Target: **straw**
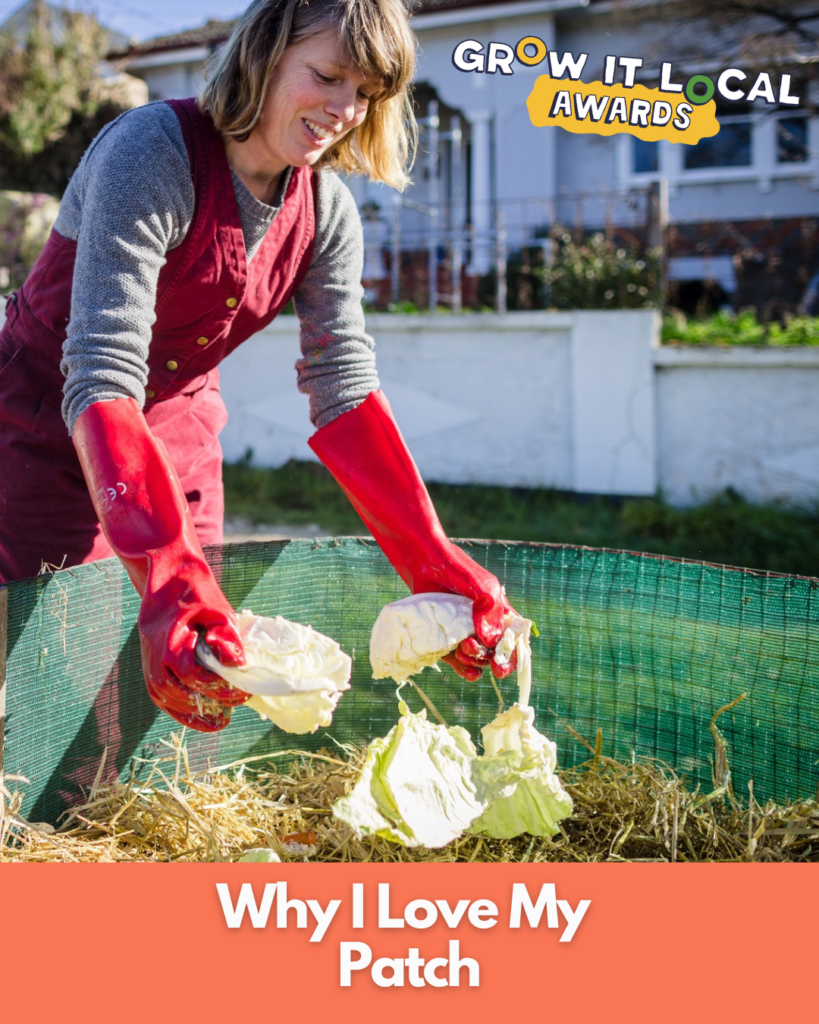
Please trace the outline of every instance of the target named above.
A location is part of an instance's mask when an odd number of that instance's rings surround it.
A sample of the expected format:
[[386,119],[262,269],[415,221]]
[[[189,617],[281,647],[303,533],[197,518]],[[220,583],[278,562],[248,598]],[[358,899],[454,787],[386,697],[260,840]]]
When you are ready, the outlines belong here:
[[[561,772],[562,782],[574,800],[574,815],[562,822],[560,834],[549,838],[523,836],[508,841],[468,835],[439,850],[409,849],[380,838],[358,839],[349,827],[333,819],[332,804],[353,787],[359,776],[365,750],[346,746],[343,759],[334,751],[308,752],[295,750],[244,759],[196,775],[189,770],[183,734],[173,736],[165,755],[151,762],[138,762],[128,782],[103,783],[101,771],[84,804],[69,811],[56,835],[19,817],[21,798],[10,775],[0,786],[0,861],[234,861],[249,849],[270,848],[283,859],[304,859],[304,845],[292,843],[293,834],[315,832],[315,842],[307,845],[311,860],[327,862],[411,862],[798,861],[819,861],[819,804],[813,799],[782,805],[757,803],[751,786],[746,807],[730,789],[727,744],[717,742],[716,783],[709,794],[693,789],[671,767],[649,758],[622,763],[603,754],[603,735],[599,730],[594,745],[568,727],[593,755],[583,765]],[[140,782],[134,775],[142,768],[146,777]]]

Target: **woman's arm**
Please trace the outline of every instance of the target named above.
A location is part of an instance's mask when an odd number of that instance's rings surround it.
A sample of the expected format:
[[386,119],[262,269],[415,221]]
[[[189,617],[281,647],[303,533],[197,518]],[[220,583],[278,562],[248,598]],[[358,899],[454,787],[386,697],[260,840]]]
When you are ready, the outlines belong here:
[[157,280],[168,251],[182,242],[188,230],[194,209],[194,193],[187,152],[175,112],[164,102],[127,112],[101,132],[83,158],[66,192],[55,227],[58,233],[77,242],[70,317],[61,368],[65,377],[63,412],[70,433],[80,413],[94,402],[129,397],[144,405],[148,352],[155,315]]
[[299,390],[310,395],[310,418],[317,428],[324,426],[341,414],[354,408],[380,386],[375,366],[374,340],[366,333],[362,303],[363,236],[359,214],[351,193],[334,172],[318,173],[318,194],[316,236],[311,266],[293,301],[301,323],[301,359],[296,363]]
[[[77,241],[70,319],[62,366],[66,378],[63,409],[104,535],[124,565],[142,598],[139,622],[143,669],[148,692],[155,704],[183,724],[206,732],[222,728],[229,722],[230,707],[246,697],[196,665],[195,648],[201,631],[224,662],[244,661],[234,613],[221,592],[203,554],[182,487],[162,442],[153,436],[142,413],[158,277],[168,251],[184,239],[194,210],[194,195],[187,153],[175,113],[165,104],[153,104],[122,116],[96,139],[71,181],[56,227],[60,234]],[[105,501],[105,494],[117,493],[116,501]]]
[[[309,444],[340,484],[388,559],[412,592],[450,592],[472,599],[475,634],[446,659],[459,674],[470,681],[479,678],[513,613],[499,580],[448,540],[419,473],[377,382],[372,339],[365,333],[360,283],[363,266],[363,245],[360,219],[349,191],[334,176],[323,172],[319,180],[319,209],[316,256],[295,301],[301,319],[302,358],[298,361],[299,389],[310,394],[312,420],[319,429]],[[504,665],[492,662],[493,670],[500,678],[514,670],[514,660]]]

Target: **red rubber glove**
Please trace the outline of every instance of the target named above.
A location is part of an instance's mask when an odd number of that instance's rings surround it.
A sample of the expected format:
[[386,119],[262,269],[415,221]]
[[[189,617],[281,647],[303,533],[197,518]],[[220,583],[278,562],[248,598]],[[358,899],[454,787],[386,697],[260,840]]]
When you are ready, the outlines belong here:
[[164,445],[153,436],[138,405],[131,397],[91,404],[77,419],[72,437],[103,532],[142,598],[139,620],[142,663],[148,693],[155,704],[181,724],[200,731],[211,732],[224,728],[230,720],[231,707],[244,702],[249,696],[203,668],[195,661],[195,648],[201,633],[224,664],[245,664],[244,653],[233,610],[223,595],[205,559],[182,488]]
[[514,671],[515,659],[501,667],[492,660],[492,652],[501,637],[513,611],[497,578],[478,564],[447,538],[422,479],[393,417],[389,404],[381,391],[372,392],[363,403],[324,426],[309,441],[309,445],[332,474],[362,518],[391,564],[413,593],[444,592],[465,596],[473,600],[473,616],[476,638],[465,639],[456,652],[444,658],[462,677],[473,681],[481,676],[483,666],[491,662],[494,674],[500,679]]

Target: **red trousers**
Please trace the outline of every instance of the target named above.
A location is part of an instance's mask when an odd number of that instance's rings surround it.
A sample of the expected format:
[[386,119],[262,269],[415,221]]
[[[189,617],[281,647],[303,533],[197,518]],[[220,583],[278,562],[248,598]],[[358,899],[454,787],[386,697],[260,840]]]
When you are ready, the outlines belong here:
[[[0,585],[39,574],[42,566],[67,567],[114,555],[100,528],[73,445],[60,412],[61,392],[43,383],[43,376],[12,332],[5,326],[0,333]],[[223,527],[222,449],[217,436],[228,419],[220,394],[218,368],[191,383],[190,389],[151,406],[145,415],[152,432],[165,443],[181,481],[202,544],[222,543]]]

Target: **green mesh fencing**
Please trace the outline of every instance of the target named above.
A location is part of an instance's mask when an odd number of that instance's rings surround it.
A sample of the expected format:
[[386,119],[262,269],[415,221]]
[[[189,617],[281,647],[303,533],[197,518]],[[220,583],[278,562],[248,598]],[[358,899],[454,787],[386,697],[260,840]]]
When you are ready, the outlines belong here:
[[[565,722],[591,741],[601,727],[604,753],[624,760],[643,755],[658,757],[700,784],[710,785],[714,746],[708,725],[715,711],[746,691],[749,697],[719,720],[729,744],[734,785],[741,794],[751,778],[757,799],[791,800],[816,794],[819,766],[819,580],[769,575],[630,553],[534,544],[464,542],[465,549],[504,582],[513,605],[536,622],[541,635],[533,640],[534,700],[539,727],[556,740],[562,765],[586,759],[587,750],[565,730]],[[23,813],[31,820],[52,821],[99,777],[124,777],[164,751],[163,743],[178,726],[150,703],[142,683],[137,628],[138,598],[117,561],[111,559],[8,586],[7,669],[4,768],[30,779]],[[244,707],[235,712],[229,729],[215,735],[186,734],[192,768],[199,769],[277,750],[319,748],[335,741],[360,743],[385,734],[398,718],[393,683],[372,680],[367,656],[370,628],[381,606],[407,592],[372,540],[344,538],[234,545],[208,551],[214,570],[233,606],[307,623],[338,640],[354,661],[352,688],[342,699],[330,729],[305,737],[288,736]],[[479,727],[496,715],[497,700],[489,681],[468,685],[447,668],[424,672],[419,681],[449,724],[463,724],[479,739]],[[515,680],[502,683],[504,698],[515,699]],[[409,705],[420,710],[418,695],[408,692]]]

